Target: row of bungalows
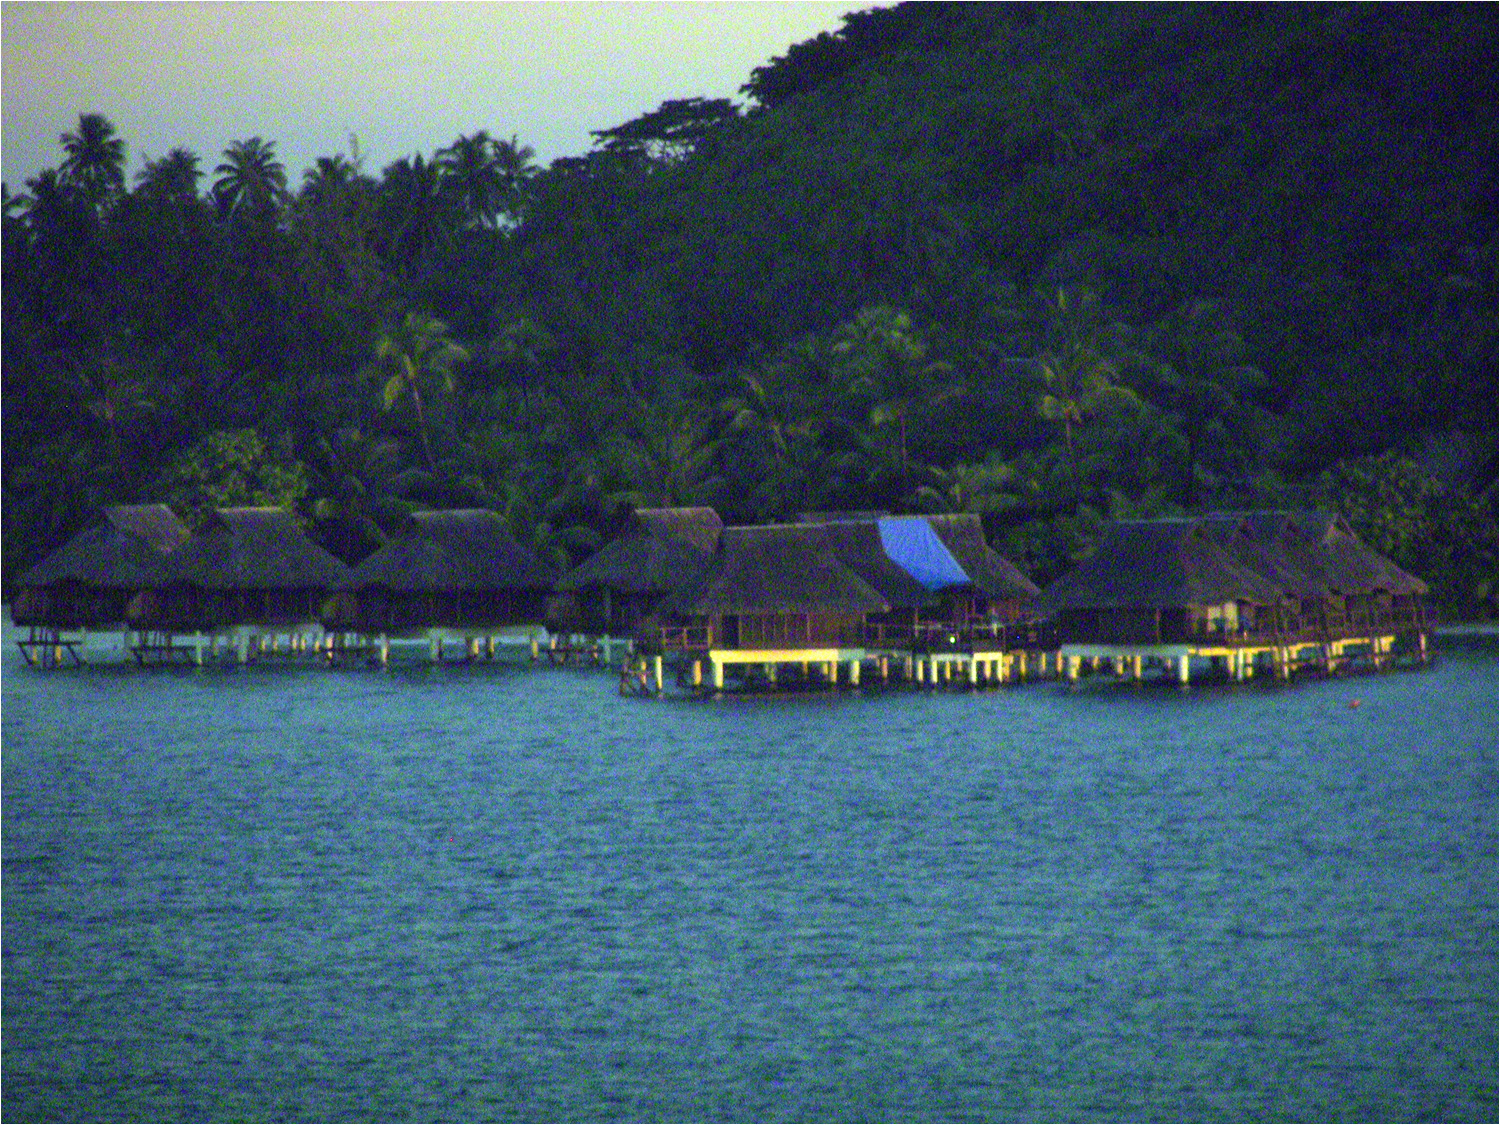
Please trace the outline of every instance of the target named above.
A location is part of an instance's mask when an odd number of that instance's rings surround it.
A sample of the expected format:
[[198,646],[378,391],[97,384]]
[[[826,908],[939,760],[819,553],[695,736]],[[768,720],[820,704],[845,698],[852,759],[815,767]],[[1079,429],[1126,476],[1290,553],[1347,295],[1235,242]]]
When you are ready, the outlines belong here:
[[89,632],[123,630],[123,647],[139,660],[213,657],[222,649],[243,661],[270,652],[319,650],[334,658],[353,651],[387,658],[392,639],[425,642],[440,659],[444,643],[457,642],[468,656],[493,655],[496,639],[537,638],[556,573],[510,536],[498,514],[486,511],[416,512],[397,537],[352,569],[309,539],[292,513],[280,508],[217,509],[195,535],[164,504],[108,507],[99,524],[82,532],[18,579],[11,619],[29,632],[18,644],[29,663],[57,664],[69,656],[77,663]]
[[1364,544],[1340,517],[1322,512],[1213,513],[1193,518],[1117,522],[1109,527],[1093,556],[1046,588],[1036,607],[1055,627],[1064,675],[1074,679],[1084,667],[1138,679],[1153,666],[1187,683],[1199,668],[1238,680],[1266,671],[1285,678],[1298,668],[1316,667],[1328,672],[1356,662],[1379,667],[1398,658],[1426,659],[1429,624],[1423,602],[1428,586]]
[[11,616],[31,631],[20,647],[33,662],[61,662],[90,630],[124,629],[126,647],[139,659],[235,654],[242,660],[281,648],[386,662],[393,643],[423,646],[438,660],[449,644],[467,660],[490,656],[504,642],[573,639],[611,663],[611,641],[633,654],[622,673],[660,691],[667,667],[686,685],[859,681],[863,669],[927,683],[999,681],[1024,675],[1108,670],[1138,677],[1149,668],[1187,679],[1195,665],[1233,676],[1361,660],[1374,664],[1426,649],[1425,584],[1364,545],[1338,516],[1312,512],[1217,513],[1188,519],[1120,521],[1110,526],[1092,557],[1042,591],[988,545],[977,515],[891,516],[878,513],[811,514],[785,524],[726,527],[712,508],[640,509],[631,514],[616,539],[562,576],[511,537],[497,513],[479,510],[415,512],[391,541],[351,569],[308,539],[290,512],[266,508],[221,509],[194,535],[164,505],[119,506],[20,578]]

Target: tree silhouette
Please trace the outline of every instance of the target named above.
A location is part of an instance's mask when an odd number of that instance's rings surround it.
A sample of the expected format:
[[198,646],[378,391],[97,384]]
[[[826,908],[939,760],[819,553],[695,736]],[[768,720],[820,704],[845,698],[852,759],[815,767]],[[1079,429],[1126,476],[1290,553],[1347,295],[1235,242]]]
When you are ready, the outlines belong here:
[[389,412],[402,397],[409,397],[413,405],[419,438],[428,470],[436,472],[437,466],[430,443],[425,401],[433,395],[452,395],[457,388],[454,366],[470,359],[470,353],[448,337],[448,325],[425,313],[414,311],[406,314],[400,323],[387,327],[376,342],[375,357],[386,379],[382,389],[383,410]]
[[274,217],[286,196],[286,179],[284,166],[275,156],[274,144],[253,136],[246,140],[232,142],[224,151],[224,161],[214,168],[219,177],[213,184],[213,196],[223,214],[230,217],[248,216],[265,221]]
[[63,182],[78,189],[95,210],[102,208],[111,198],[125,190],[124,167],[126,148],[124,140],[116,136],[114,127],[104,115],[96,113],[80,114],[77,131],[62,134],[60,139],[66,155],[59,170]]

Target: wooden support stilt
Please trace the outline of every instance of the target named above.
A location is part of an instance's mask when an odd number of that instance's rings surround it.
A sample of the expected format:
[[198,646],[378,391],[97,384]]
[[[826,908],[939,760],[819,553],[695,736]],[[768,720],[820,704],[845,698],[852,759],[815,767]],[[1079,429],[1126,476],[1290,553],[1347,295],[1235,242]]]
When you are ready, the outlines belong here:
[[850,660],[849,671],[849,682],[851,686],[859,687],[861,673],[859,660],[855,658]]
[[653,657],[653,667],[655,690],[658,695],[663,692],[664,684],[664,666],[663,657],[659,654]]
[[702,660],[693,660],[691,666],[691,681],[693,688],[701,687],[703,680]]
[[1189,654],[1184,653],[1177,658],[1177,676],[1179,683],[1185,685],[1190,682],[1191,658]]

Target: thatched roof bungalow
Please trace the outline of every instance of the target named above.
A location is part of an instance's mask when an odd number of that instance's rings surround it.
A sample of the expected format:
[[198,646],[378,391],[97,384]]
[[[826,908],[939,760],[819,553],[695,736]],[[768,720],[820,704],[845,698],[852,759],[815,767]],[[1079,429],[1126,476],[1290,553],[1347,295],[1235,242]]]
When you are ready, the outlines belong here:
[[712,507],[635,509],[620,535],[557,581],[555,589],[567,599],[559,618],[573,631],[610,636],[628,636],[642,617],[651,612],[666,594],[699,578],[717,548],[724,523]]
[[138,591],[160,585],[168,578],[169,557],[190,538],[190,531],[165,504],[111,506],[104,509],[101,522],[79,533],[20,577],[10,614],[17,625],[69,628],[99,627],[125,624],[130,600]]
[[140,594],[131,604],[131,623],[139,627],[167,631],[203,631],[236,626],[293,627],[316,624],[323,603],[347,576],[347,566],[308,538],[293,513],[281,507],[216,508],[206,527],[173,552],[167,580]]
[[662,606],[662,615],[686,623],[705,647],[755,649],[821,648],[862,642],[864,624],[870,615],[887,613],[893,607],[884,595],[839,558],[823,528],[818,525],[798,524],[723,528],[719,550],[698,582],[669,596]]
[[1280,631],[1287,596],[1276,584],[1237,561],[1201,521],[1190,519],[1119,521],[1109,527],[1094,555],[1050,585],[1041,596],[1039,608],[1054,615],[1063,642],[1115,644],[1177,644],[1238,638]]
[[1263,547],[1271,557],[1281,562],[1279,571],[1267,575],[1278,581],[1298,600],[1302,625],[1328,634],[1359,631],[1371,626],[1393,624],[1421,625],[1423,617],[1422,601],[1429,589],[1426,583],[1378,553],[1358,538],[1343,518],[1331,513],[1304,510],[1251,512],[1230,515],[1243,521],[1245,535]]
[[981,519],[977,514],[957,513],[924,517],[970,579],[964,604],[955,604],[955,610],[972,618],[987,618],[1005,624],[1034,617],[1034,604],[1040,592],[1037,586],[1012,563],[990,547],[986,539]]
[[330,627],[372,635],[413,633],[432,628],[491,628],[542,624],[556,572],[529,549],[516,542],[497,513],[485,509],[413,512],[400,536],[351,569],[324,622]]
[[811,514],[800,517],[806,523],[820,522],[828,528],[863,528],[861,542],[867,557],[880,556],[887,570],[893,568],[925,594],[892,604],[922,607],[922,616],[954,627],[980,621],[1004,624],[1032,617],[1031,606],[1040,591],[1019,569],[988,546],[978,514],[892,516],[882,513],[834,513],[821,517]]

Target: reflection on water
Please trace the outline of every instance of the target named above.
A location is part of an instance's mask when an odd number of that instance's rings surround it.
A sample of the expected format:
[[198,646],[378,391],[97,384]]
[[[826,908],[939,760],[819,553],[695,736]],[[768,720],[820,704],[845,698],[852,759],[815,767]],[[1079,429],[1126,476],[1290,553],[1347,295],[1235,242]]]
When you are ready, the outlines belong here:
[[1048,683],[979,694],[897,692],[788,699],[621,701],[608,674],[506,667],[341,672],[315,668],[89,669],[39,674],[3,657],[4,1116],[8,1119],[521,1120],[1494,1119],[1496,1112],[1496,665],[1494,642],[1449,651],[1431,671],[1277,687],[1065,689]]

